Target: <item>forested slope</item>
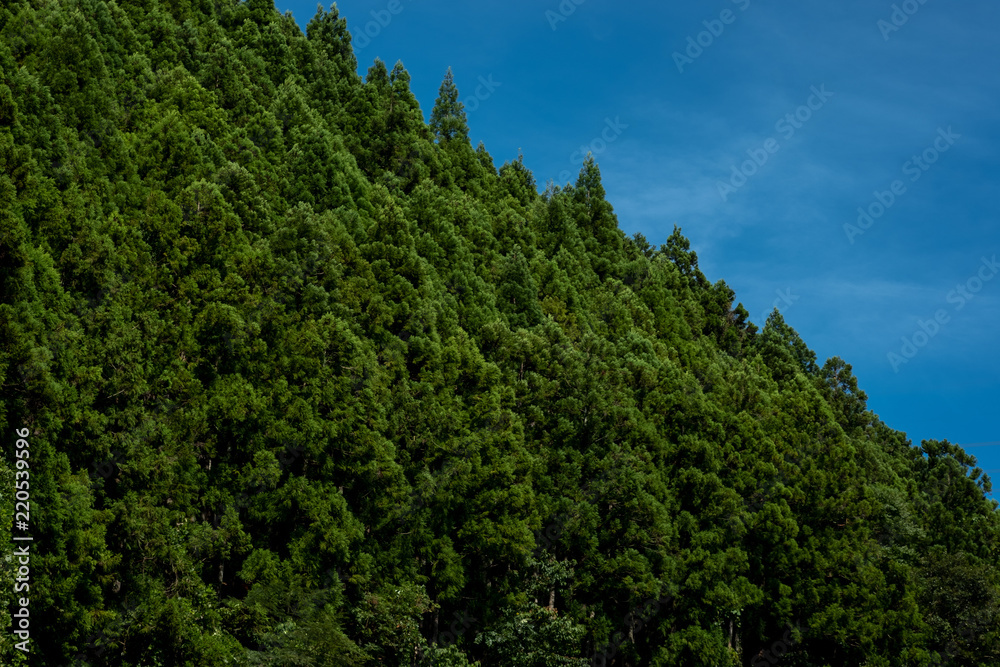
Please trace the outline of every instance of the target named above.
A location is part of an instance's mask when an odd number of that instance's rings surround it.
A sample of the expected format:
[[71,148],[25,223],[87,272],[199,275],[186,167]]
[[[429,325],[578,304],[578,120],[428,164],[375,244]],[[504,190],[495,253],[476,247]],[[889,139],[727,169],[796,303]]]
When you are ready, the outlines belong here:
[[[345,23],[334,10],[318,12],[304,33],[268,1],[19,0],[0,7],[0,410],[4,531],[12,527],[16,429],[30,429],[31,652],[26,658],[9,629],[0,633],[3,664],[132,666],[217,665],[982,665],[1000,664],[1000,527],[988,480],[967,453],[944,441],[914,445],[871,413],[849,365],[836,357],[823,364],[776,311],[759,332],[725,283],[708,281],[679,229],[657,246],[622,232],[590,158],[573,185],[542,193],[519,157],[498,167],[484,147],[473,148],[450,75],[427,124],[403,68],[376,61],[360,79]],[[15,596],[8,566],[0,583],[7,629]]]

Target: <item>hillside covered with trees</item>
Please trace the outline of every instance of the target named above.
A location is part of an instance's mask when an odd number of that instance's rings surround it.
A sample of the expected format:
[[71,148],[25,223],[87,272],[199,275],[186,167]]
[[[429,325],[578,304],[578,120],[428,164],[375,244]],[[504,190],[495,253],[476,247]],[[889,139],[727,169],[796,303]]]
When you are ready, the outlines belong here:
[[[361,78],[344,19],[322,8],[303,31],[268,0],[12,0],[0,4],[0,420],[4,436],[0,486],[5,532],[14,533],[15,429],[29,429],[31,514],[30,593],[14,593],[15,544],[5,545],[0,663],[39,666],[517,666],[1000,665],[1000,518],[976,459],[944,440],[914,444],[871,412],[849,364],[837,357],[822,363],[776,310],[759,331],[725,282],[707,279],[680,228],[657,244],[622,233],[592,158],[574,183],[540,189],[519,156],[498,166],[482,144],[475,148],[450,72],[427,123],[402,66],[375,61]],[[11,614],[25,594],[31,599],[30,654],[15,648]]]

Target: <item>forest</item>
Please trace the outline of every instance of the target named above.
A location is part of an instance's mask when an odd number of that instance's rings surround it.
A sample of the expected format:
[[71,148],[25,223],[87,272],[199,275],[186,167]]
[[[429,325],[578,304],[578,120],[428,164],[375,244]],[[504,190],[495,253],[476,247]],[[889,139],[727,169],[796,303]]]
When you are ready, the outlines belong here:
[[[592,156],[572,183],[540,185],[519,155],[498,166],[484,145],[472,146],[465,112],[450,70],[427,122],[403,66],[375,60],[361,77],[345,19],[321,6],[304,31],[269,0],[5,0],[0,6],[0,512],[4,532],[33,541],[4,540],[0,592],[0,664],[43,667],[304,666],[937,666],[1000,665],[1000,520],[990,481],[972,456],[947,440],[914,443],[871,411],[849,363],[836,357],[822,362],[776,309],[759,329],[726,282],[707,278],[680,227],[656,242],[622,232]],[[15,526],[15,488],[30,492],[30,523]],[[24,550],[30,547],[30,589],[15,592]],[[17,634],[21,609],[30,610],[30,641]]]

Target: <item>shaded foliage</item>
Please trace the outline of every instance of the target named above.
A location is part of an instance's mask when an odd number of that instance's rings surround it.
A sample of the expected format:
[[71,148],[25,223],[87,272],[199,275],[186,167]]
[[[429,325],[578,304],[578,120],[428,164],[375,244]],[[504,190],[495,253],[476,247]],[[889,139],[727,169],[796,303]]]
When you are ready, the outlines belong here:
[[[335,8],[319,10],[303,33],[268,0],[19,2],[0,6],[0,416],[4,433],[30,429],[33,549],[31,665],[650,665],[760,665],[778,658],[786,665],[975,665],[1000,663],[999,526],[989,480],[970,455],[945,440],[913,444],[873,415],[848,363],[836,357],[822,365],[777,310],[759,332],[724,281],[709,282],[679,227],[660,245],[622,233],[591,156],[574,185],[541,194],[521,155],[498,168],[482,144],[473,150],[455,79],[449,70],[428,124],[409,87],[409,73],[376,60],[361,79],[346,23]],[[6,633],[0,639],[3,664],[29,664]],[[14,483],[15,458],[0,462],[4,489]],[[0,585],[8,610],[13,589],[7,572]]]

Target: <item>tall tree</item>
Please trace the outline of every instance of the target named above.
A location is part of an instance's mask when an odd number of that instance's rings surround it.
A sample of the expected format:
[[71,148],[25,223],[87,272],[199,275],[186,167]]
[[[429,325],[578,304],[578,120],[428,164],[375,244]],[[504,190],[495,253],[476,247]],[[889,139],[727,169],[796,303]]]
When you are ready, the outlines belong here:
[[450,66],[439,89],[439,95],[431,114],[430,127],[440,142],[444,143],[456,138],[460,138],[468,141],[469,130],[463,104],[459,99],[459,94]]
[[[0,570],[1,617],[30,598],[31,665],[147,665],[727,665],[975,665],[1000,663],[1000,519],[990,481],[972,456],[946,441],[911,442],[873,416],[849,364],[836,357],[819,369],[815,354],[776,311],[758,336],[724,280],[708,281],[678,227],[657,251],[640,236],[625,240],[590,155],[574,185],[540,194],[521,156],[498,169],[483,144],[474,149],[450,69],[428,125],[401,66],[374,62],[365,82],[357,75],[348,26],[335,9],[319,12],[304,35],[267,0],[200,2],[73,0],[42,2],[0,2],[0,434],[0,525],[31,530],[30,563]],[[0,634],[0,665],[27,664],[8,632]]]

